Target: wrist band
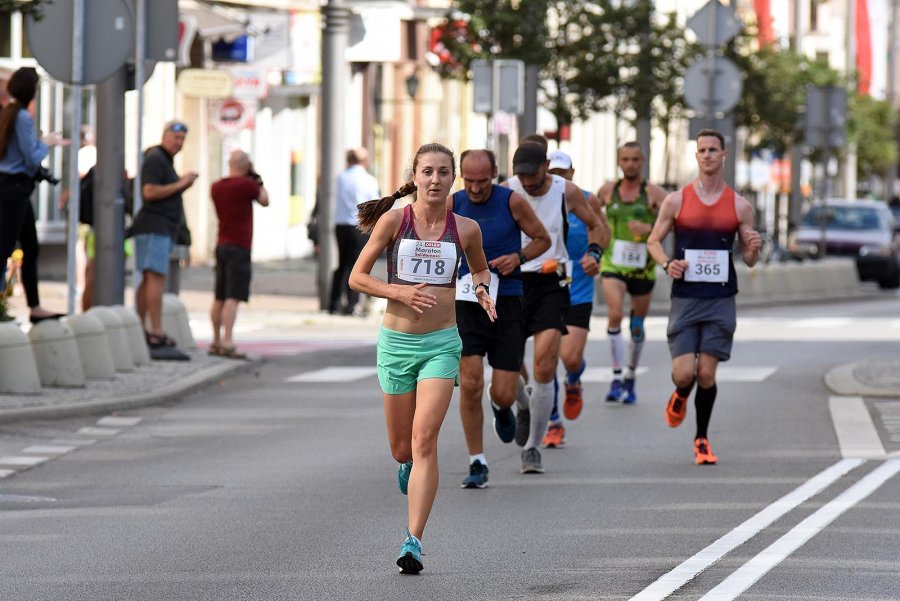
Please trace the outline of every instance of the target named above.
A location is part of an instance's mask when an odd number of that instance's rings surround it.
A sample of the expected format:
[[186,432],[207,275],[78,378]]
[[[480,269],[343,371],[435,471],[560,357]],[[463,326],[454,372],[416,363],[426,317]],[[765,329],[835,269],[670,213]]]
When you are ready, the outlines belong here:
[[523,251],[519,250],[518,252],[517,250],[517,255],[520,261],[520,265],[525,264],[528,260]]
[[484,282],[478,282],[480,283],[476,284],[474,288],[474,289],[476,293],[478,288],[483,287],[485,291],[489,296],[490,293],[489,284],[488,284]]

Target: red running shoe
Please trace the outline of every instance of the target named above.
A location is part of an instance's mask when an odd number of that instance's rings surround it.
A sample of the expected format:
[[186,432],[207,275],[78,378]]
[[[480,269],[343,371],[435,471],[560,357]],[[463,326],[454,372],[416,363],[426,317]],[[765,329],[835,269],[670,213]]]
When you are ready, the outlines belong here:
[[574,420],[578,418],[582,409],[583,405],[582,387],[580,381],[572,385],[565,385],[565,391],[566,393],[563,410],[565,417],[570,420]]
[[673,428],[680,426],[686,415],[687,403],[687,398],[680,396],[676,390],[672,394],[668,402],[665,413],[666,424]]
[[704,438],[699,438],[694,441],[694,450],[696,462],[697,465],[713,465],[717,463],[717,456],[712,451],[708,439]]

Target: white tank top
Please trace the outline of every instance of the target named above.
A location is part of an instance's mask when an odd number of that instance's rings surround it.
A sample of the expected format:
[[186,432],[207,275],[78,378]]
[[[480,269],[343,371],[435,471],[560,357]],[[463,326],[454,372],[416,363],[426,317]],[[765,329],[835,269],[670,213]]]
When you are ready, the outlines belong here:
[[[565,264],[569,260],[565,237],[565,226],[567,222],[567,210],[565,200],[566,180],[560,176],[548,174],[552,179],[552,183],[548,191],[543,196],[535,197],[527,194],[517,176],[511,177],[508,181],[509,188],[524,197],[530,204],[540,221],[548,232],[551,242],[550,248],[541,255],[530,260],[520,267],[522,272],[540,272],[543,262],[548,259],[554,259],[561,264]],[[523,232],[521,244],[524,248],[532,239]]]

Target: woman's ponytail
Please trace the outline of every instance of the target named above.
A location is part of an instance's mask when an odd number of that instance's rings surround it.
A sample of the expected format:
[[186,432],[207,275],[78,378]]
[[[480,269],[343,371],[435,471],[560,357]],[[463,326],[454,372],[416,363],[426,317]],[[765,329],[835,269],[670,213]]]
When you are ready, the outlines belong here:
[[391,208],[396,200],[398,200],[415,192],[416,188],[415,183],[410,181],[403,186],[391,195],[378,199],[365,202],[357,205],[358,217],[358,229],[367,234],[371,232],[379,218]]

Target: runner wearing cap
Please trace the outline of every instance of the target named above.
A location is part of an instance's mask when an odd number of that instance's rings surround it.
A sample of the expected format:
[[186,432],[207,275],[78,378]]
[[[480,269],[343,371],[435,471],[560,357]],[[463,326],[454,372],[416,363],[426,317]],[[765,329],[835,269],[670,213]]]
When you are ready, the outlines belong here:
[[[566,246],[567,214],[572,211],[586,224],[589,243],[587,251],[579,260],[583,265],[590,260],[599,265],[604,243],[608,240],[608,232],[600,218],[589,207],[582,192],[575,184],[548,172],[549,164],[545,147],[535,142],[525,142],[518,147],[513,158],[514,176],[503,184],[526,198],[550,235],[551,245],[547,251],[521,265],[524,288],[524,327],[527,336],[534,335],[534,358],[532,390],[527,400],[521,399],[517,420],[516,442],[523,447],[521,473],[540,473],[544,471],[538,446],[542,443],[553,405],[553,380],[559,355],[561,336],[566,333],[566,315],[570,303],[567,282],[569,256]],[[523,245],[530,243],[530,238],[523,233]]]

